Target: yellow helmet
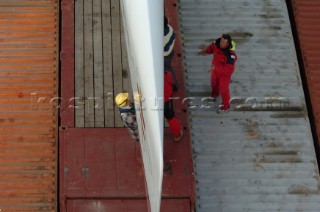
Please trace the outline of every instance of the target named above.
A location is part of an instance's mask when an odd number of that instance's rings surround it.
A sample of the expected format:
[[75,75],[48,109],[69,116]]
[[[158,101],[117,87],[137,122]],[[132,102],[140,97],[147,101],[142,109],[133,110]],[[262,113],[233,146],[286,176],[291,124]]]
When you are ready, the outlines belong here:
[[127,93],[120,93],[116,96],[115,101],[119,108],[120,107],[125,106],[126,102],[126,101],[128,98],[129,94]]

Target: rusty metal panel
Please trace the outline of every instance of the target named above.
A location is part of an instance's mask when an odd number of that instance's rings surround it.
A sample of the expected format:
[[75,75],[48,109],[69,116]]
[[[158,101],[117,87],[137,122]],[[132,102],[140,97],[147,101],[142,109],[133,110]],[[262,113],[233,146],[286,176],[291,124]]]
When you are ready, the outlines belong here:
[[111,198],[119,197],[128,198],[132,197],[136,198],[145,196],[145,186],[139,144],[132,142],[130,135],[125,128],[121,128],[117,129],[113,128],[70,128],[60,131],[61,134],[60,141],[64,143],[61,146],[61,177],[62,195],[66,195],[69,198],[100,198],[98,197]]
[[[218,211],[320,211],[319,178],[319,173],[300,75],[300,73],[285,0],[252,0],[248,1],[228,0],[179,0],[180,27],[183,44],[183,52],[188,96],[190,100],[190,114],[191,136],[196,177],[197,197],[196,204],[197,212]],[[232,100],[232,110],[225,114],[217,114],[216,111],[221,99],[217,99],[215,103],[205,100],[211,95],[210,77],[208,70],[211,64],[212,55],[200,56],[196,53],[219,37],[223,33],[230,33],[237,44],[236,50],[238,57],[236,68],[230,87],[231,96],[237,98]],[[314,38],[304,31],[310,37],[305,37],[306,44],[314,48],[318,46]],[[311,60],[317,59],[312,56]]]
[[[141,150],[139,144],[133,142],[126,128],[69,128],[60,130],[60,148],[61,156],[60,161],[61,199],[61,204],[65,205],[65,199],[72,198],[107,198],[111,199],[118,198],[145,198],[145,185],[141,155]],[[188,142],[176,144],[170,141],[171,133],[168,128],[165,132],[165,160],[170,163],[171,171],[164,174],[163,191],[163,198],[188,198],[192,197],[193,181],[191,157],[188,147]]]
[[58,94],[58,72],[59,4],[59,0],[0,0],[0,7],[0,191],[0,211],[57,211],[57,102],[55,98]]
[[[82,200],[68,200],[67,205],[67,212],[88,212],[105,211],[126,212],[130,211],[131,212],[147,212],[151,210],[148,208],[146,199],[128,199],[116,200],[118,199],[110,200]],[[190,212],[190,199],[162,199],[161,203],[161,207],[160,212]]]
[[320,140],[319,142],[320,134],[320,100],[319,96],[320,84],[320,74],[319,70],[320,66],[319,52],[320,30],[320,17],[319,13],[320,5],[320,1],[310,0],[291,0],[296,30],[297,28],[298,37],[301,50],[304,69],[305,79],[307,83],[312,110],[313,120],[316,130],[316,136],[317,150],[320,155]]

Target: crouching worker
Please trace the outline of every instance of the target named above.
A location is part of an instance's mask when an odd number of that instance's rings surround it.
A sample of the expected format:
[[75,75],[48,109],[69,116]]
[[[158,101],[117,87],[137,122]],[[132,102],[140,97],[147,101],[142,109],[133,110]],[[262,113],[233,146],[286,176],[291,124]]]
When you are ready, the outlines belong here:
[[116,103],[119,108],[120,115],[125,127],[128,129],[133,139],[137,142],[139,142],[139,136],[138,127],[136,119],[136,115],[135,111],[134,104],[129,98],[129,94],[127,93],[120,93],[116,96],[115,101]]
[[174,80],[172,75],[170,72],[166,71],[164,73],[164,115],[174,136],[174,141],[180,141],[183,135],[183,131],[181,126],[178,120],[175,116],[175,114],[173,104],[173,100],[170,98],[172,94],[172,85],[174,84]]

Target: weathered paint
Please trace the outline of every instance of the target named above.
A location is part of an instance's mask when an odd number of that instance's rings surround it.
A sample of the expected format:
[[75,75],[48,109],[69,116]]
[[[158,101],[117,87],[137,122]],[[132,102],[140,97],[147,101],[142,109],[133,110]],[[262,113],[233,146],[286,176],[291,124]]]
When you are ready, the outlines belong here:
[[0,211],[57,211],[57,152],[57,131],[58,121],[57,116],[58,78],[59,26],[59,0],[41,0],[37,1],[27,0],[1,0],[0,5],[0,124]]
[[74,30],[69,30],[74,28],[74,0],[66,0],[61,2],[61,11],[62,15],[61,22],[61,54],[60,52],[61,68],[61,81],[60,85],[61,89],[60,120],[60,126],[73,127],[75,126],[74,119],[74,106],[75,102],[74,95],[74,76],[75,78],[74,69]]
[[[129,211],[134,212],[139,212],[148,211],[146,201],[139,199],[135,200],[90,200],[68,200],[68,212],[85,212],[90,211],[94,212],[99,211],[110,211],[125,212]],[[190,212],[190,204],[188,199],[184,199],[174,200],[166,199],[161,201],[161,212]]]
[[[319,172],[315,154],[308,116],[305,105],[305,99],[300,78],[300,74],[285,0],[270,0],[266,1],[256,0],[245,1],[229,0],[179,0],[179,9],[187,90],[189,99],[191,134],[192,139],[197,192],[196,205],[197,212],[220,211],[320,211],[319,194]],[[225,114],[217,114],[216,110],[221,101],[220,97],[214,103],[209,99],[211,92],[209,68],[211,64],[212,55],[202,56],[197,54],[202,48],[221,36],[222,33],[230,33],[237,44],[236,50],[238,59],[230,87],[232,99],[232,110]]]

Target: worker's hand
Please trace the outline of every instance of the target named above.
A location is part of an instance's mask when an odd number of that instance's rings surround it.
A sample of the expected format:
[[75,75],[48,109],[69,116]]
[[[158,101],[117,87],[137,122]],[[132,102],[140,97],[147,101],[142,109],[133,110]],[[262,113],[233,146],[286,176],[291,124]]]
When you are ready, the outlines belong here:
[[206,47],[204,48],[199,52],[198,51],[198,55],[206,55],[207,54],[206,49]]

